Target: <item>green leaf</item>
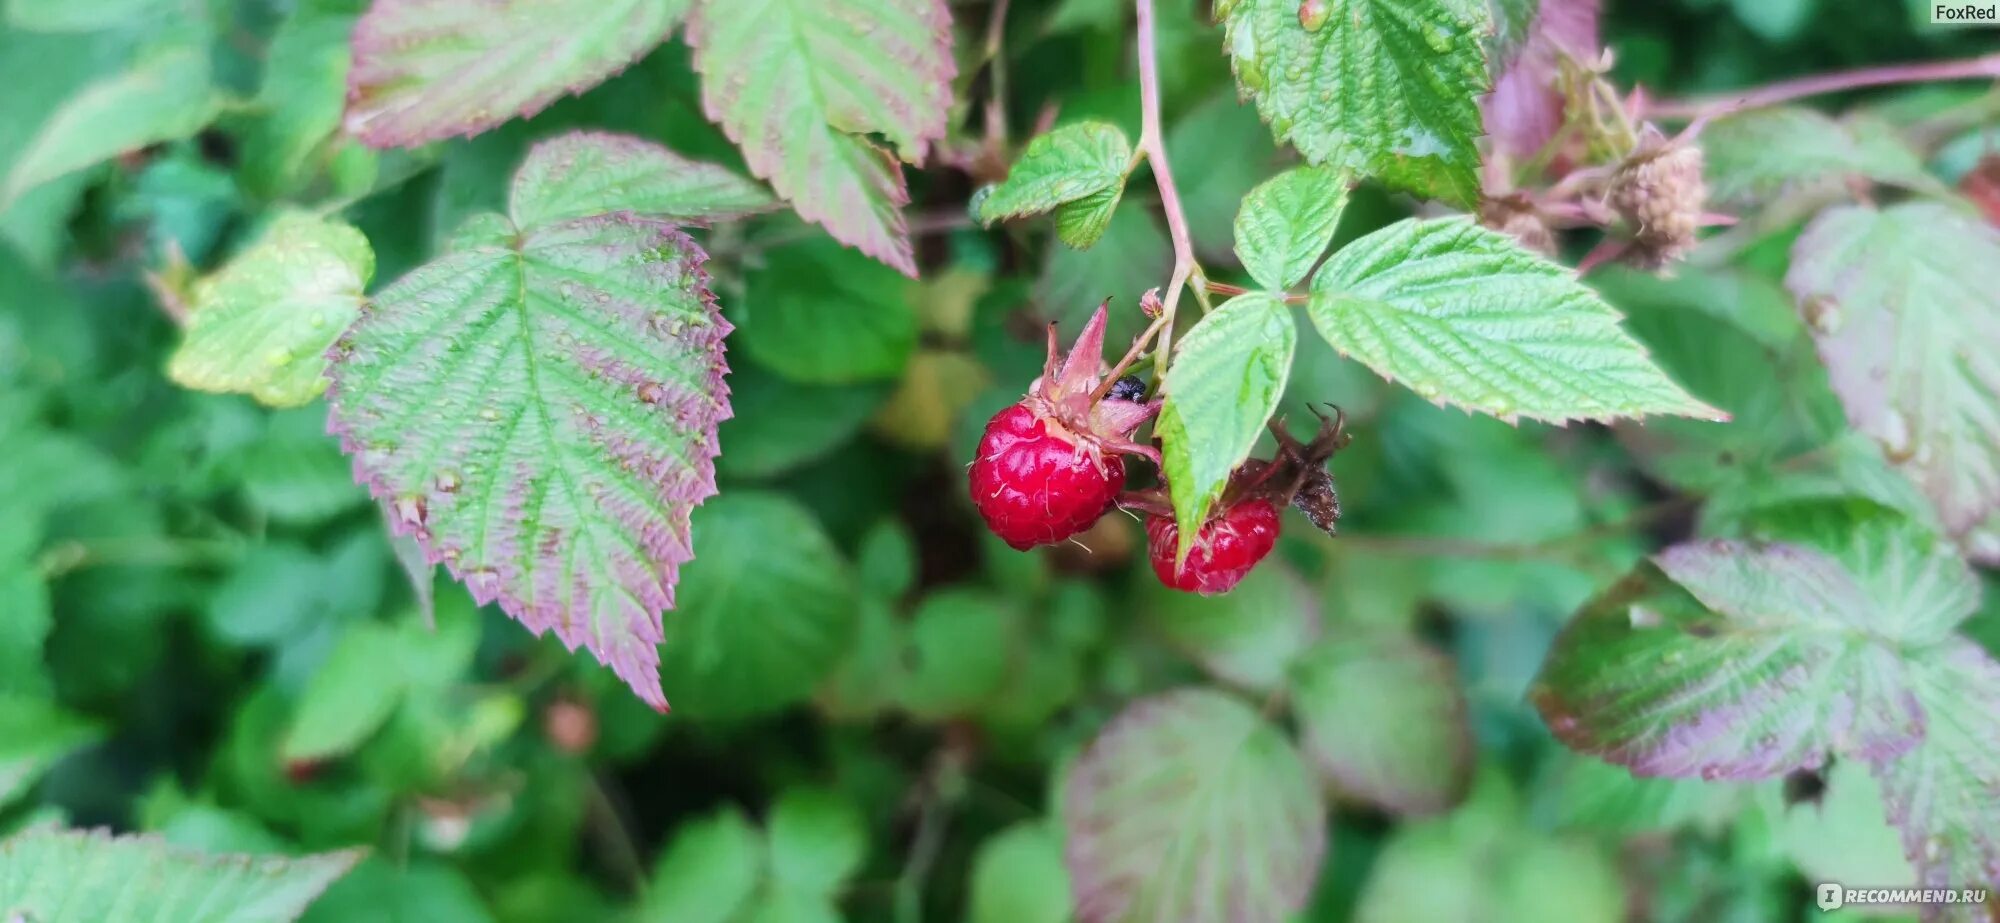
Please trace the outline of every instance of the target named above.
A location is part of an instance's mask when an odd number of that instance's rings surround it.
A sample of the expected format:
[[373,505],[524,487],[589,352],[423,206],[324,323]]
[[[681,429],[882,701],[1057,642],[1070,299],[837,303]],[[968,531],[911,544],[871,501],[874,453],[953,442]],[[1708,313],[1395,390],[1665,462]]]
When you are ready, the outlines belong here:
[[349,0],[304,0],[281,22],[268,47],[263,81],[255,101],[262,115],[245,130],[241,178],[249,191],[270,199],[297,192],[312,177],[316,157],[329,160],[337,146],[350,143],[345,137],[336,139],[346,101],[347,79],[352,57],[348,38],[365,5]]
[[44,667],[44,649],[47,637],[53,626],[53,614],[46,584],[38,570],[28,560],[12,561],[0,559],[0,613],[6,613],[0,620],[0,697],[13,694],[47,695],[51,683]]
[[50,32],[87,31],[109,28],[134,21],[143,21],[174,10],[175,0],[8,0],[5,11],[5,19],[9,25],[25,30]]
[[1861,177],[1922,191],[1939,190],[1940,184],[1926,172],[1920,158],[1887,129],[1865,144],[1853,129],[1815,110],[1796,107],[1776,107],[1753,110],[1713,121],[1700,136],[1711,202],[1726,208],[1751,208],[1801,188],[1835,184],[1848,177]]
[[1111,219],[1122,196],[1124,184],[1120,183],[1079,200],[1060,205],[1055,211],[1058,237],[1064,244],[1079,250],[1088,249],[1096,245],[1108,231]]
[[1248,192],[1269,175],[1272,167],[1280,159],[1268,132],[1263,130],[1254,106],[1237,98],[1232,89],[1224,89],[1176,120],[1167,132],[1166,146],[1176,174],[1200,178],[1179,190],[1195,249],[1205,257],[1212,254],[1220,261],[1231,246],[1231,224]]
[[404,695],[407,680],[397,666],[400,638],[392,627],[368,621],[351,624],[341,635],[329,655],[307,683],[289,727],[279,747],[281,758],[289,762],[318,761],[353,751],[386,722]]
[[841,793],[811,788],[792,788],[779,795],[768,820],[771,875],[777,884],[804,894],[833,896],[860,867],[867,849],[867,827],[857,807]]
[[[678,570],[693,554],[687,517],[712,494],[717,422],[729,415],[721,339],[729,330],[713,303],[700,249],[678,228],[622,212],[532,226],[490,213],[470,220],[442,255],[387,288],[334,349],[331,424],[398,533],[413,535],[484,603],[493,601],[535,633],[552,629],[567,647],[586,646],[658,710],[667,707],[656,670],[661,610],[671,607]],[[524,175],[513,186],[512,201],[543,215],[567,211]]]
[[367,501],[366,493],[353,482],[350,465],[340,453],[338,442],[325,434],[325,410],[310,406],[271,414],[263,437],[245,447],[240,458],[242,492],[252,506],[275,522],[308,526],[320,524]]
[[511,204],[517,221],[525,226],[538,226],[591,215],[625,211],[681,223],[737,218],[767,210],[776,204],[767,191],[720,166],[688,160],[662,147],[631,136],[579,130],[538,144],[530,151],[515,178],[523,192]]
[[733,415],[719,429],[722,452],[716,458],[717,473],[726,478],[767,478],[785,473],[824,456],[855,438],[889,395],[888,384],[810,385],[793,382],[754,363],[743,363],[731,372],[729,383]]
[[1172,499],[1180,536],[1180,556],[1184,558],[1236,466],[1248,456],[1283,394],[1296,342],[1296,328],[1284,299],[1253,292],[1233,299],[1204,317],[1179,341],[1164,388],[1166,399],[1155,429],[1163,444],[1163,472],[1172,486]]
[[1281,293],[1304,279],[1331,242],[1349,192],[1341,172],[1328,168],[1301,167],[1281,173],[1247,193],[1235,220],[1236,255],[1241,263],[1257,282],[1273,293]]
[[102,923],[113,920],[135,923],[263,923],[294,920],[327,886],[350,870],[365,851],[351,850],[293,858],[238,855],[206,855],[168,845],[154,837],[112,836],[102,831],[88,832],[35,828],[0,842],[0,907],[38,923]]
[[1879,441],[1888,457],[1929,495],[1948,531],[1963,534],[2000,508],[2000,367],[2000,357],[1967,345],[2000,341],[2000,303],[1991,294],[2000,287],[2000,232],[1968,213],[1938,202],[1914,201],[1879,210],[1857,206],[1823,211],[1796,241],[1786,283],[1801,302],[1830,379],[1854,427]]
[[1129,141],[1118,127],[1104,122],[1086,121],[1062,126],[1033,139],[1012,166],[1005,181],[993,186],[979,200],[978,218],[984,224],[1051,211],[1068,203],[1083,203],[1059,212],[1060,223],[1067,227],[1062,236],[1070,245],[1085,249],[1099,239],[1121,194],[1133,154]]
[[1014,621],[1019,617],[987,594],[969,589],[955,589],[929,594],[909,620],[908,649],[902,660],[908,672],[901,680],[900,700],[907,709],[921,717],[940,718],[972,712],[999,691],[1008,674]]
[[1183,689],[1132,702],[1094,739],[1070,771],[1060,794],[1067,863],[1074,885],[1078,918],[1103,923],[1173,920],[1182,923],[1281,923],[1304,905],[1317,875],[1326,839],[1325,810],[1306,765],[1284,736],[1244,703],[1223,693],[1202,689]]
[[456,869],[438,862],[419,859],[396,863],[374,856],[358,865],[352,874],[335,883],[308,912],[303,923],[348,923],[362,919],[384,923],[421,923],[450,920],[454,923],[489,923],[493,920],[471,883]]
[[582,92],[630,64],[664,40],[687,11],[690,0],[563,0],[495,6],[438,4],[427,0],[375,0],[354,28],[345,130],[373,147],[408,147],[453,136],[477,134],[517,115],[533,115],[566,93]]
[[0,189],[0,208],[4,208],[33,187],[148,144],[194,135],[216,115],[218,98],[211,89],[207,48],[190,43],[171,45],[137,61],[126,71],[93,82],[61,105],[20,152]]
[[700,557],[685,568],[676,615],[666,623],[662,672],[674,694],[692,713],[708,718],[745,717],[769,712],[803,700],[834,666],[853,638],[857,614],[852,576],[836,548],[807,510],[783,495],[737,489],[698,510],[693,526]]
[[1301,746],[1325,776],[1342,791],[1399,814],[1434,813],[1452,808],[1466,793],[1472,777],[1474,746],[1465,697],[1449,659],[1406,634],[1340,634],[1325,638],[1299,656],[1291,671],[1289,693],[1301,732]]
[[732,806],[678,825],[661,855],[651,879],[642,919],[683,923],[730,923],[747,904],[763,875],[764,847],[760,833]]
[[1148,575],[1143,579],[1152,587],[1142,599],[1165,638],[1218,678],[1258,692],[1271,693],[1283,686],[1290,664],[1321,632],[1319,607],[1309,587],[1289,568],[1274,562],[1252,570],[1232,592],[1216,596],[1204,596],[1168,589]]
[[1766,786],[1762,807],[1767,814],[1778,815],[1775,825],[1785,851],[1808,881],[1867,882],[1880,886],[1909,887],[1917,884],[1916,872],[1904,855],[1899,833],[1889,824],[1879,786],[1864,762],[1837,762],[1822,774],[1822,789],[1813,802],[1785,806],[1779,793]]
[[1471,799],[1451,815],[1399,826],[1376,857],[1354,911],[1355,923],[1395,923],[1436,920],[1478,920],[1484,923],[1539,923],[1557,919],[1579,923],[1616,923],[1626,918],[1626,895],[1614,854],[1592,841],[1555,837],[1535,829],[1520,813],[1502,773],[1489,767],[1481,772]]
[[766,268],[750,276],[744,311],[733,312],[739,322],[736,340],[756,363],[790,380],[810,384],[842,384],[898,378],[918,346],[918,317],[905,296],[906,279],[828,240],[820,239],[774,251]]
[[[1042,320],[1059,320],[1064,330],[1080,330],[1096,307],[1107,298],[1132,299],[1167,276],[1172,266],[1172,247],[1166,232],[1150,209],[1131,208],[1114,212],[1098,245],[1086,250],[1064,247],[1049,247],[1033,294],[1043,313]],[[1107,342],[1123,343],[1140,332],[1146,319],[1136,310],[1113,311],[1106,335]]]
[[[2000,884],[2000,663],[1974,643],[1955,638],[1913,671],[1914,691],[1928,718],[1923,741],[1905,755],[1875,767],[1891,822],[1901,829],[1905,856],[1917,867],[1919,887],[1938,887]],[[2000,897],[1990,896],[1983,911],[1965,907],[1936,917],[1967,921],[1985,920],[2000,912]]]
[[62,757],[73,751],[97,741],[103,735],[95,725],[37,696],[0,691],[0,808],[5,808],[38,780]]
[[973,859],[967,923],[1066,923],[1071,919],[1069,875],[1063,864],[1062,840],[1058,834],[1040,821],[1027,821],[1009,827],[983,841]]
[[196,286],[184,340],[168,364],[168,375],[181,385],[198,390],[247,393],[272,406],[297,406],[315,398],[326,388],[326,351],[360,314],[364,290],[374,271],[374,255],[363,235],[349,225],[303,212],[284,212],[275,219],[260,240]]
[[1850,546],[1833,554],[1800,544],[1711,541],[1674,546],[1654,559],[1664,579],[1645,572],[1590,605],[1558,638],[1531,695],[1547,722],[1564,743],[1648,775],[1759,778],[1822,765],[1834,752],[1883,761],[1909,749],[1924,733],[1925,717],[1912,692],[1907,647],[1937,643],[1976,606],[1976,583],[1945,545],[1884,512],[1881,519],[1853,520],[1841,533]]
[[862,539],[856,557],[860,585],[866,593],[878,599],[892,601],[909,593],[915,586],[918,575],[918,551],[910,529],[898,520],[885,519],[869,529]]
[[864,0],[835,7],[812,0],[760,0],[722,5],[703,0],[691,17],[687,36],[702,83],[704,109],[741,148],[752,173],[769,181],[803,218],[825,226],[837,239],[913,277],[914,259],[901,207],[910,201],[899,165],[865,136],[881,134],[907,163],[922,162],[931,143],[945,137],[954,72],[949,14],[942,0]]
[[1618,315],[1563,267],[1525,251],[1509,238],[1461,219],[1424,221],[1411,218],[1365,236],[1336,252],[1314,277],[1308,312],[1327,341],[1391,380],[1401,380],[1427,400],[1458,405],[1509,420],[1520,417],[1559,422],[1575,419],[1604,420],[1658,413],[1725,419],[1723,414],[1691,397],[1668,379],[1618,325]]
[[1226,26],[1227,44],[1240,88],[1253,99],[1275,135],[1293,144],[1310,163],[1343,167],[1420,195],[1468,208],[1479,196],[1477,139],[1483,132],[1476,100],[1488,90],[1482,37],[1493,30],[1484,0],[1316,0],[1321,16],[1304,23],[1297,0],[1235,0],[1216,4],[1216,17]]

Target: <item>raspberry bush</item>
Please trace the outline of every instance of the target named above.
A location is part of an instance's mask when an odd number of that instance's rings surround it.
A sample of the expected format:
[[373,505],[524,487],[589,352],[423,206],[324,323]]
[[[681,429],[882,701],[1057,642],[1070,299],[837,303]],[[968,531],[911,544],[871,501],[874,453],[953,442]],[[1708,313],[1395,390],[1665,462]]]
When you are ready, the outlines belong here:
[[1986,897],[1893,910],[1925,920],[2000,921],[2000,633],[1988,584],[2000,559],[2000,65],[1989,29],[1929,27],[1917,5],[1855,0],[510,0],[5,0],[0,11],[0,507],[0,923],[296,920],[1099,923],[1800,920],[1817,885],[1988,889]]

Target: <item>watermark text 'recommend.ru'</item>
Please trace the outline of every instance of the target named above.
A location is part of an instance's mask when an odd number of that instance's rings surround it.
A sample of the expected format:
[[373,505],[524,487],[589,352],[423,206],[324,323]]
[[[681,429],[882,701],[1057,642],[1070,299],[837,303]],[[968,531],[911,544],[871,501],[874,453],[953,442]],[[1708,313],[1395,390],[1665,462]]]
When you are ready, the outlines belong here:
[[1839,883],[1820,883],[1816,890],[1818,907],[1825,912],[1852,905],[1982,905],[1992,897],[1988,888],[1847,888]]

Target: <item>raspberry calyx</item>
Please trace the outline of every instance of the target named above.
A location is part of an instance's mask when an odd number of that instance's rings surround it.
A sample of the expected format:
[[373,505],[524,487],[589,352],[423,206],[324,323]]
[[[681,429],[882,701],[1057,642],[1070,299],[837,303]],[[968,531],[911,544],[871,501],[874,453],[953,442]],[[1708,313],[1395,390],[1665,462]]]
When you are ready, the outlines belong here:
[[1049,326],[1048,354],[1043,375],[1031,383],[1027,395],[989,420],[969,472],[970,491],[975,505],[989,529],[1017,550],[1063,541],[1088,528],[1114,505],[1125,480],[1121,454],[1138,454],[1158,463],[1157,449],[1130,439],[1137,428],[1158,413],[1162,402],[1128,399],[1134,392],[1118,378],[1123,366],[1103,375],[1102,349],[1108,309],[1101,304],[1066,355],[1059,350],[1054,323]]

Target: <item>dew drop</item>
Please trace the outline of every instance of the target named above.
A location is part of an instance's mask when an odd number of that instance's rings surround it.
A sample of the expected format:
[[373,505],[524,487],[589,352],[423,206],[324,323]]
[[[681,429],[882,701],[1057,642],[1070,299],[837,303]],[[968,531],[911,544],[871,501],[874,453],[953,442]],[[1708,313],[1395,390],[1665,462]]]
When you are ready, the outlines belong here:
[[1262,66],[1253,58],[1238,58],[1237,74],[1240,83],[1246,88],[1253,90],[1261,90],[1265,88],[1268,82]]
[[271,350],[267,355],[266,360],[268,364],[274,367],[283,366],[292,360],[292,354],[290,350],[284,347],[279,347]]
[[1435,383],[1429,382],[1419,382],[1414,385],[1413,388],[1417,394],[1426,399],[1433,400],[1437,399],[1441,393],[1440,389]]
[[497,421],[500,415],[497,409],[492,407],[487,407],[480,410],[479,415],[483,421]]
[[1330,9],[1327,0],[1303,0],[1298,7],[1298,19],[1301,26],[1308,32],[1317,32],[1324,26],[1330,16]]
[[1436,54],[1442,55],[1450,53],[1455,43],[1452,35],[1442,27],[1432,23],[1425,26],[1423,30],[1423,36],[1426,43]]

